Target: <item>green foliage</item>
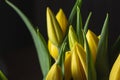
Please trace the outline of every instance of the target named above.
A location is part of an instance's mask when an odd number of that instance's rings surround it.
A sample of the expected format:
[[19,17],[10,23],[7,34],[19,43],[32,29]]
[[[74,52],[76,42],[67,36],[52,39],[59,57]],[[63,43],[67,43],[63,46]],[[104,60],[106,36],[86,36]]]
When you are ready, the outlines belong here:
[[49,70],[51,65],[51,59],[49,58],[51,58],[48,51],[46,42],[45,41],[43,37],[39,31],[40,30],[36,29],[38,30],[34,29],[34,27],[27,17],[25,17],[27,16],[23,14],[22,11],[20,11],[17,7],[7,0],[6,1],[6,2],[13,10],[17,12],[17,13],[23,21],[31,34],[32,37],[37,51],[38,55],[38,57],[41,68],[44,78],[45,77]]
[[1,70],[0,71],[0,80],[8,80]]
[[109,18],[107,13],[106,18],[107,19],[105,19],[101,34],[99,35],[101,35],[100,38],[98,45],[97,55],[96,62],[96,66],[97,76],[97,80],[108,80],[109,71],[108,58],[108,53],[107,55],[108,51],[108,22]]

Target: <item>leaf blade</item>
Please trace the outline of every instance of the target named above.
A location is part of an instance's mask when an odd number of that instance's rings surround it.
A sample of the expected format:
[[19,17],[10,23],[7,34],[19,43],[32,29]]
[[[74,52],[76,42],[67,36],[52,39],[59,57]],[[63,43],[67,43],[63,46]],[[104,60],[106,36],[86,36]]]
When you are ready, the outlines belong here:
[[0,80],[8,80],[1,70],[0,71]]
[[[73,23],[74,19],[76,16],[77,10],[77,6],[80,8],[82,4],[82,0],[76,0],[76,2],[72,9],[72,10],[69,16],[68,22],[71,24]],[[76,20],[76,19],[75,18],[75,20]]]
[[77,21],[76,30],[77,34],[76,32],[78,38],[78,42],[83,46],[84,46],[84,42],[82,29],[82,18],[80,10],[80,9],[77,5]]
[[107,52],[108,46],[108,22],[109,18],[107,13],[106,18],[107,19],[105,19],[101,33],[100,39],[98,45],[97,53],[96,64],[95,64],[96,66],[97,76],[98,74],[97,79],[100,80],[108,80],[109,69],[108,64]]
[[[18,14],[25,24],[31,35],[33,39],[37,52],[39,61],[43,75],[43,76],[47,76],[46,75],[48,72],[50,68],[51,63],[50,62],[50,56],[47,48],[46,45],[45,41],[42,35],[36,31],[31,23],[24,13],[21,12],[23,11],[20,11],[17,7],[7,0],[5,0],[8,5]],[[44,52],[41,52],[42,51]]]

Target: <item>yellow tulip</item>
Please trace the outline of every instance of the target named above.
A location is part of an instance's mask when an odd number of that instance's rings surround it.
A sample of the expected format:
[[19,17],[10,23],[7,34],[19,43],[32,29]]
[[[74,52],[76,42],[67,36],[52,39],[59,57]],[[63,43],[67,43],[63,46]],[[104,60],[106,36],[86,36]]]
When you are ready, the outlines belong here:
[[[79,48],[77,48],[76,49],[76,44],[74,48],[73,46],[73,50],[72,53],[73,51],[72,55],[71,64],[71,69],[73,80],[86,80],[86,77],[85,72],[83,67],[82,62],[81,62],[78,54],[81,54],[77,52],[79,51],[75,50]],[[82,47],[78,47],[80,48]]]
[[73,25],[70,25],[68,34],[69,46],[72,51],[72,49],[73,47],[76,42],[78,42],[78,40],[74,30],[72,26]]
[[79,58],[84,70],[86,77],[87,75],[87,71],[86,58],[86,54],[84,50],[84,49],[80,44],[76,43],[75,45],[75,49],[74,49],[77,54],[78,54]]
[[67,26],[68,22],[66,17],[62,9],[60,9],[56,16],[56,18],[63,32],[63,34],[64,36],[67,28]]
[[120,54],[119,54],[114,64],[110,73],[109,80],[120,80]]
[[86,36],[90,49],[93,59],[93,60],[95,64],[96,58],[97,53],[96,55],[97,52],[98,42],[99,40],[97,36],[90,30],[89,29],[86,35]]
[[55,59],[53,60],[57,60],[58,56],[59,55],[57,46],[54,45],[54,43],[53,45],[49,39],[48,41],[48,49],[50,53],[50,55]]
[[69,51],[65,53],[65,59],[64,64],[65,76],[65,80],[71,80],[71,55],[72,55],[71,51]]
[[62,71],[60,67],[57,63],[54,63],[48,73],[46,77],[46,80],[62,80]]
[[59,46],[63,39],[63,33],[57,20],[56,19],[56,18],[48,6],[47,8],[47,14],[46,12],[47,18],[47,27],[48,37],[49,39],[54,45]]

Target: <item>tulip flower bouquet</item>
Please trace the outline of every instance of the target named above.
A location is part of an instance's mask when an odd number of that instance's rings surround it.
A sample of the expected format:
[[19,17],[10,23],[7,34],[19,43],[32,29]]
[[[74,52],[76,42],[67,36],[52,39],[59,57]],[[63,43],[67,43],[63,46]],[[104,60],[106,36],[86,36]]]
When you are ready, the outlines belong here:
[[[90,19],[92,12],[90,12],[87,19],[86,20],[85,24],[83,26],[82,18],[80,10],[82,4],[82,0],[77,0],[72,9],[68,19],[66,17],[62,9],[59,9],[58,13],[55,15],[49,7],[46,8],[46,17],[47,25],[46,23],[47,29],[48,38],[47,42],[39,31],[39,29],[34,26],[25,15],[22,11],[20,11],[17,7],[7,0],[4,1],[10,6],[10,7],[14,9],[24,22],[30,33],[33,39],[37,52],[40,65],[43,76],[43,80],[120,80],[120,35],[113,45],[109,48],[108,45],[108,27],[109,15],[107,12],[106,16],[100,35],[98,36],[93,32],[88,27]],[[114,57],[114,53],[118,53],[117,57]],[[3,79],[1,80],[5,80],[7,79]],[[111,63],[112,65],[109,64]]]

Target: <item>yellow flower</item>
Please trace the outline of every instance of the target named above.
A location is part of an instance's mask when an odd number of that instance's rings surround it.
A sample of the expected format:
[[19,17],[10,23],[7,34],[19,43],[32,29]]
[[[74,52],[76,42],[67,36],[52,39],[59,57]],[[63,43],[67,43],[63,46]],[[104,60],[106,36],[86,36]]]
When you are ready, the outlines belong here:
[[86,35],[86,36],[90,49],[93,59],[93,60],[95,64],[96,58],[97,53],[96,55],[97,52],[98,42],[99,40],[97,36],[90,30],[89,29]]
[[59,55],[57,46],[54,45],[54,43],[53,45],[49,39],[48,41],[48,49],[50,53],[50,55],[55,59],[53,60],[57,60],[58,56]]
[[67,26],[68,22],[66,17],[62,9],[60,9],[56,16],[56,18],[63,32],[63,34],[64,36],[67,28]]
[[[81,53],[81,52],[84,52],[84,49],[82,47],[77,47],[77,46],[80,46],[78,44],[75,44],[75,46],[73,47],[73,50],[72,49],[73,53],[72,53],[72,59],[71,59],[71,72],[72,72],[72,77],[73,77],[73,80],[86,80],[86,73],[84,69],[85,68],[85,63],[84,63],[84,60],[82,61],[82,58],[80,58],[79,56],[83,57],[85,60],[86,58],[84,58],[85,56],[84,57],[82,56],[81,55],[85,55],[84,53]],[[77,50],[78,48],[79,50]],[[83,51],[80,51],[83,50]],[[83,64],[84,64],[84,67]],[[80,54],[80,55],[79,55]]]
[[72,26],[73,25],[70,25],[68,34],[69,46],[72,51],[72,49],[73,47],[76,42],[78,42],[78,40],[74,30]]
[[[66,31],[66,30],[68,22],[67,23],[67,19],[62,9],[60,9],[57,14],[56,17],[57,20],[63,33],[64,36]],[[59,48],[55,45],[49,40],[48,43],[48,48],[51,56],[56,60],[57,60],[59,54],[58,49]]]
[[69,51],[65,53],[65,60],[64,64],[65,76],[65,80],[71,80],[71,55],[72,55],[71,51]]
[[110,73],[109,80],[120,80],[120,54],[119,54],[114,64]]
[[46,77],[46,80],[62,80],[62,71],[60,67],[57,63],[54,63],[48,73]]
[[47,18],[47,27],[48,37],[49,39],[54,45],[59,46],[63,39],[63,33],[57,20],[56,19],[56,18],[50,9],[50,8],[47,7],[47,14],[46,12]]

